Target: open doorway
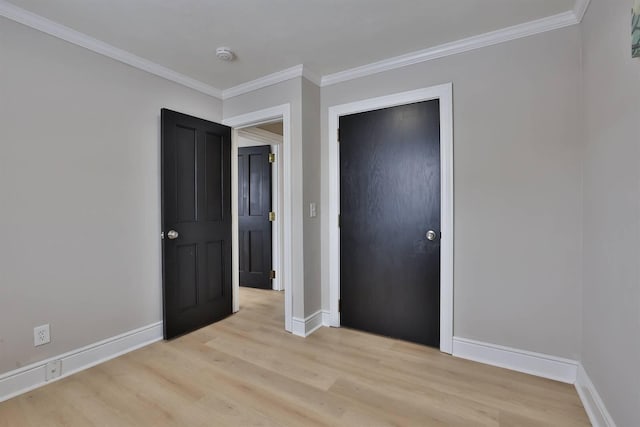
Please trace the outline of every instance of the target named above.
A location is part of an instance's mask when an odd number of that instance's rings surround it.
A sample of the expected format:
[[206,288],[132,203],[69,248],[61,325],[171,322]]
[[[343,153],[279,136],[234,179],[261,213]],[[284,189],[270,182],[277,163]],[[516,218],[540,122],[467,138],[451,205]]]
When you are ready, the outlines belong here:
[[[271,295],[277,295],[284,304],[284,329],[296,333],[293,329],[293,296],[292,281],[294,264],[292,260],[293,255],[292,246],[292,215],[293,211],[291,177],[291,154],[290,104],[284,104],[279,106],[257,111],[226,119],[224,123],[233,128],[232,159],[232,223],[233,249],[232,253],[233,293],[233,312],[241,310],[242,301],[241,295],[254,288],[240,287],[240,223],[239,206],[240,202],[239,179],[239,155],[243,147],[253,147],[268,146],[274,158],[271,168],[271,210],[275,215],[271,224],[272,242],[271,268],[275,276],[271,281]],[[256,301],[252,296],[246,300]]]
[[284,290],[277,269],[278,262],[281,257],[280,221],[277,221],[282,212],[280,196],[281,192],[281,177],[279,157],[283,131],[282,120],[238,130],[237,137],[238,157],[238,218],[239,286],[261,289]]
[[283,139],[283,121],[279,120],[237,130],[236,136],[237,154],[237,175],[238,285],[239,310],[252,310],[256,315],[269,313],[263,322],[274,321],[282,326],[284,318],[283,308],[284,304],[283,286],[278,265],[283,256],[281,241],[281,228],[283,208],[281,199],[282,189],[282,163],[280,156]]

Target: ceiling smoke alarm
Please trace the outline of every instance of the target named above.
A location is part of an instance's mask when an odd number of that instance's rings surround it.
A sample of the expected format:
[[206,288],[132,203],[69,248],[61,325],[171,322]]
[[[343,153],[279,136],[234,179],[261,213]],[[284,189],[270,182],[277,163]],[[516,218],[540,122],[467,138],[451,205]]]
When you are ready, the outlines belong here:
[[220,47],[216,49],[216,56],[221,60],[226,61],[230,61],[234,59],[234,54],[230,48],[224,47]]

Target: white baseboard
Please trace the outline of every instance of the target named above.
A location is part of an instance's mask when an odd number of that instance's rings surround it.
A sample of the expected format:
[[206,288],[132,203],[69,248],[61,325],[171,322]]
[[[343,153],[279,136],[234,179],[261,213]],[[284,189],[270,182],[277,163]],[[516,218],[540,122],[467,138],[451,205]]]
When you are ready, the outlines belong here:
[[[615,427],[615,423],[582,365],[576,361],[462,338],[454,337],[453,344],[453,352],[454,356],[568,383],[574,384],[592,424],[596,427]],[[4,401],[70,375],[163,339],[162,322],[158,322],[36,363],[4,374],[0,375],[0,402]],[[321,327],[330,325],[330,311],[320,310],[304,319],[293,317],[293,334],[306,337]],[[46,366],[50,361],[62,360],[61,376],[46,382]]]
[[516,371],[572,384],[576,382],[578,362],[573,360],[501,346],[458,337],[453,338],[453,356],[471,360]]
[[[49,383],[55,381],[142,347],[163,339],[163,326],[161,321],[153,324],[124,333],[101,341],[24,367],[4,374],[0,375],[0,402],[4,401]],[[61,360],[61,367],[60,376],[48,381],[46,379],[46,366],[49,362]]]
[[324,319],[323,311],[319,310],[318,311],[307,317],[303,319],[294,317],[292,319],[292,333],[297,336],[306,337],[310,335],[318,329],[323,326],[325,326]]
[[606,407],[597,390],[589,377],[581,363],[578,367],[577,379],[575,385],[576,389],[589,418],[594,427],[615,427],[616,425]]
[[322,322],[323,326],[330,327],[331,325],[331,312],[328,310],[322,310]]

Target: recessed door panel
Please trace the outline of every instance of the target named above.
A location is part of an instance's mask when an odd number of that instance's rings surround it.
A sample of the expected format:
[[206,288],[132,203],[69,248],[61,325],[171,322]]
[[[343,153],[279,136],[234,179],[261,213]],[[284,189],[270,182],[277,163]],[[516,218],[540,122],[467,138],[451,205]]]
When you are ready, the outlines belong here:
[[249,216],[262,216],[265,214],[264,209],[266,204],[263,201],[263,196],[269,196],[269,194],[264,194],[262,182],[269,177],[263,176],[271,171],[265,171],[263,166],[264,158],[263,154],[248,154],[249,174],[248,198]]
[[208,272],[206,279],[206,288],[205,293],[210,301],[224,297],[224,285],[224,254],[223,252],[224,246],[224,241],[216,241],[206,243],[207,254],[206,265]]
[[264,233],[261,231],[255,230],[249,232],[250,255],[250,273],[263,273],[265,269],[263,252],[264,250]]
[[177,258],[178,278],[176,290],[176,295],[179,309],[182,311],[196,306],[198,301],[197,252],[197,245],[192,244],[190,245],[182,245],[177,247]]
[[196,220],[197,205],[196,186],[196,131],[193,129],[177,126],[176,131],[177,142],[176,143],[176,182],[177,188],[176,195],[177,221],[192,221]]
[[205,202],[203,207],[205,212],[203,217],[208,221],[221,221],[223,218],[223,196],[222,198],[223,188],[222,175],[220,172],[223,168],[223,154],[224,146],[221,141],[221,137],[218,135],[207,133],[205,147],[205,181],[204,193]]

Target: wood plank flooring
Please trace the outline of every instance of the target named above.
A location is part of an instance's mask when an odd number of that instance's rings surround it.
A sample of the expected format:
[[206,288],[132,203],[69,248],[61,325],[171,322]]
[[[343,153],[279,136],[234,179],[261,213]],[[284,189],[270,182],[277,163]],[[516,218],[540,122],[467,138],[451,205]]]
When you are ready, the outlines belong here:
[[154,344],[0,404],[0,427],[93,426],[436,426],[588,426],[589,422],[574,388],[569,385],[451,357],[429,348],[347,329],[322,328],[306,339],[283,332],[283,293],[241,288],[242,311],[218,323],[172,341]]

